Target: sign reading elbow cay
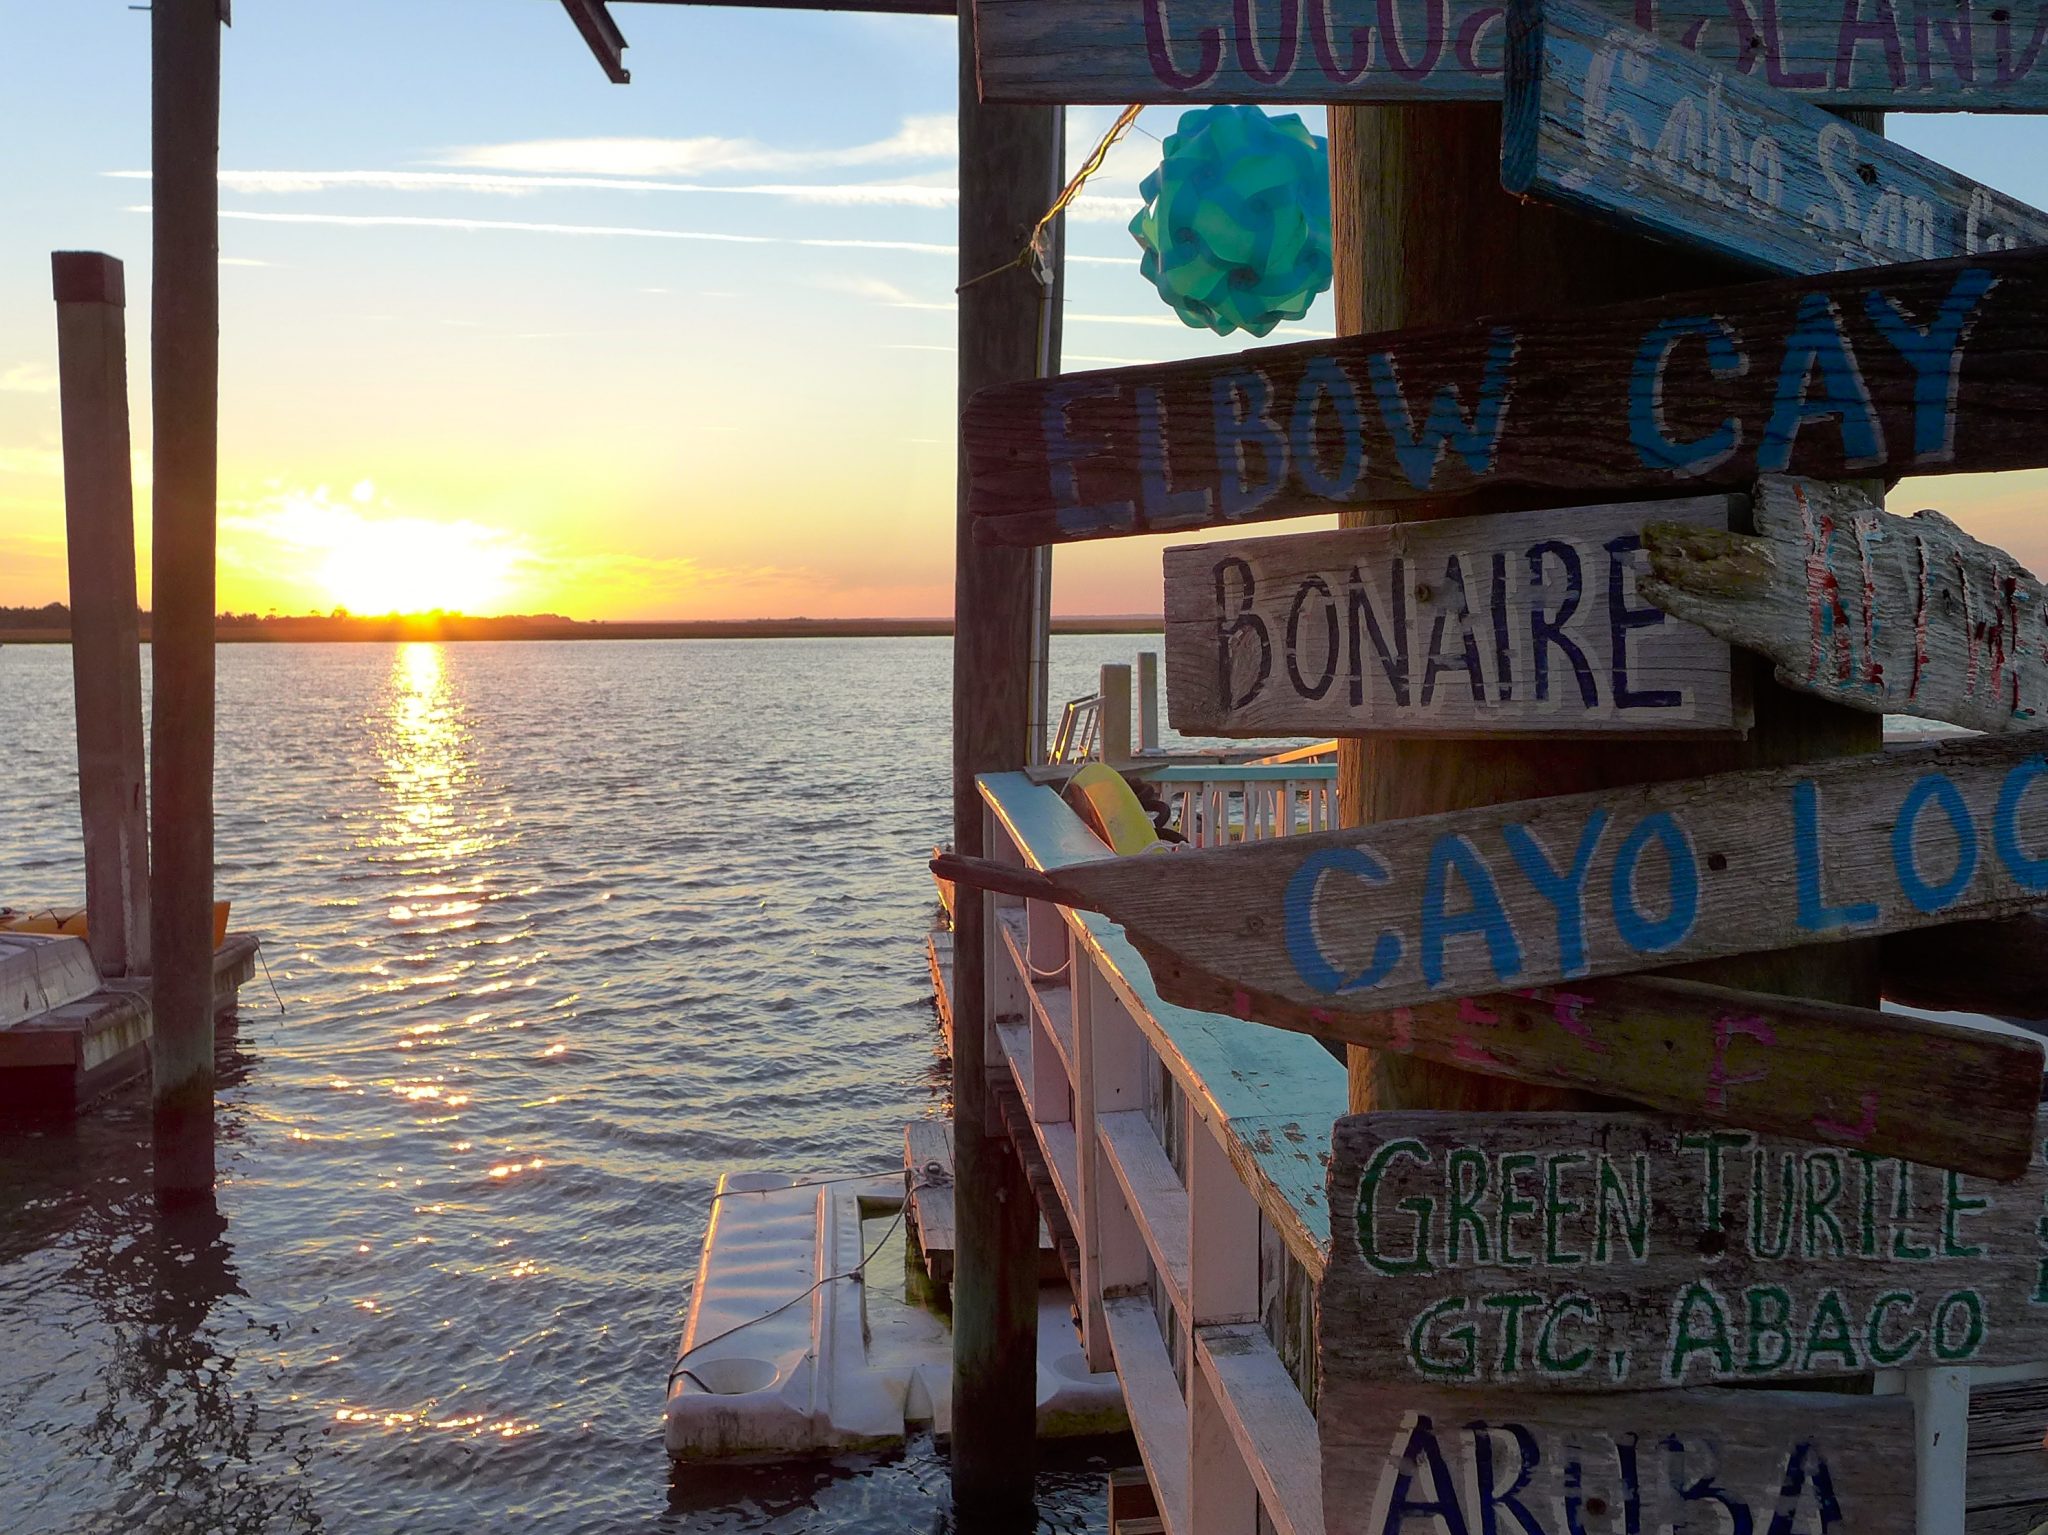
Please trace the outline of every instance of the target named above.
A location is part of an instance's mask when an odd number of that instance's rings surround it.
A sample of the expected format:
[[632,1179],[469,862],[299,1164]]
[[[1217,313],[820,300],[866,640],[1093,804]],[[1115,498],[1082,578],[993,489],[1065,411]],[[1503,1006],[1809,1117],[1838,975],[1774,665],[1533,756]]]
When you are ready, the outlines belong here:
[[1242,354],[997,386],[974,395],[961,421],[977,537],[1012,545],[1207,528],[1364,505],[1456,498],[1511,487],[1636,497],[1744,489],[1761,473],[1789,472],[1829,480],[2048,466],[2048,251],[2031,250],[1762,283],[1587,311],[1248,350]]
[[1727,645],[1638,595],[1645,524],[1727,537],[1740,498],[1723,496],[1412,523],[1173,548],[1165,552],[1167,681],[1171,723],[1182,734],[1259,737],[1389,731],[1405,735],[1556,734],[1595,731],[1655,734],[1730,733],[1746,726]]
[[[1503,9],[1480,0],[977,0],[979,88],[989,101],[1100,103],[1498,101],[1502,93]],[[1975,10],[1964,0],[1843,5],[1834,0],[1776,0],[1757,9],[1702,0],[1609,4],[1608,13],[1758,77],[1774,89],[1819,97],[1829,105],[1936,111],[2048,110],[2048,13],[2037,0]]]

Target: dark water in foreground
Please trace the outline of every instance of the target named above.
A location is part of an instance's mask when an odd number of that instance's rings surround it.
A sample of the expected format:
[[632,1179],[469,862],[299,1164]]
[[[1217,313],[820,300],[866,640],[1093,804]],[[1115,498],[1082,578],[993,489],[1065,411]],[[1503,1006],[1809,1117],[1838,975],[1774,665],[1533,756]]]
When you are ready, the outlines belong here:
[[[724,1169],[843,1172],[897,1164],[901,1123],[947,1104],[921,948],[932,899],[920,856],[947,821],[948,644],[945,640],[226,647],[220,654],[219,891],[263,937],[283,1012],[259,972],[222,1071],[219,1219],[163,1228],[150,1198],[147,1105],[125,1097],[63,1134],[0,1138],[0,1531],[114,1531],[926,1531],[950,1529],[943,1462],[926,1442],[897,1455],[669,1478],[659,1414],[716,1175]],[[67,649],[10,647],[0,654],[0,904],[73,904],[82,897]],[[1100,1468],[1042,1474],[1041,1528],[1101,1529]],[[1055,639],[1055,698],[1091,691],[1095,667],[1146,644],[1132,637]]]

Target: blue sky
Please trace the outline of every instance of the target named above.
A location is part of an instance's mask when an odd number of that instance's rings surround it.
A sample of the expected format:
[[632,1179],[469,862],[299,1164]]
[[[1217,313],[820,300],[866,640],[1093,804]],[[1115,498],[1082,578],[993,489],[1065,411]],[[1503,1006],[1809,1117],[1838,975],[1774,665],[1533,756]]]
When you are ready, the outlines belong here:
[[[609,616],[934,613],[951,608],[955,31],[950,20],[617,3],[636,83],[610,86],[554,0],[241,0],[225,41],[221,602],[237,609],[445,604]],[[48,251],[102,248],[126,259],[140,496],[147,505],[147,179],[148,16],[118,0],[0,1],[0,517],[0,603],[62,597],[62,524]],[[1243,346],[1181,327],[1139,277],[1125,222],[1174,112],[1152,108],[1070,226],[1068,366],[1160,360]],[[2045,127],[2031,119],[1895,117],[1903,141],[2027,200],[2048,204]],[[1057,607],[1070,612],[1158,611],[1158,543],[1140,540],[1059,552]],[[2031,473],[1938,488],[1978,532],[2048,565],[2031,507],[2044,481]],[[1107,109],[1076,109],[1069,130],[1076,159],[1109,123]],[[1328,300],[1272,339],[1329,332]]]

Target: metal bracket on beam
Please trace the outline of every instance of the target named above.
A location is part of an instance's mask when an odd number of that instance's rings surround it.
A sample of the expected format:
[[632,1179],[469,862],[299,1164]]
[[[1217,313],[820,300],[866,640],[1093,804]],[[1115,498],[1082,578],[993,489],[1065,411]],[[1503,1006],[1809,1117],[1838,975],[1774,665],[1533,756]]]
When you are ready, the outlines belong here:
[[565,9],[611,81],[616,84],[630,83],[630,74],[623,64],[623,54],[628,45],[608,9],[606,0],[561,0]]

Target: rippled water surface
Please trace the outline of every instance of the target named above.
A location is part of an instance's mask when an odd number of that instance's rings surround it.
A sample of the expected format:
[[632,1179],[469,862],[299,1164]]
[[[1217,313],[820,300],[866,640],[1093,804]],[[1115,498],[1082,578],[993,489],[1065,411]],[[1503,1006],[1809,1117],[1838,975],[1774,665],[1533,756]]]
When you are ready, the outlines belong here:
[[[947,1530],[944,1462],[924,1443],[898,1455],[669,1479],[659,1411],[716,1176],[722,1170],[845,1171],[896,1165],[904,1119],[943,1112],[947,1095],[922,953],[932,888],[918,854],[946,831],[950,647],[945,640],[226,647],[220,653],[218,892],[235,902],[235,926],[260,930],[282,1009],[259,971],[222,1070],[219,1218],[161,1227],[150,1199],[147,1105],[124,1095],[64,1134],[0,1136],[0,1530],[189,1530]],[[67,649],[11,646],[0,652],[0,904],[73,904],[82,897]],[[1100,1468],[1042,1474],[1043,1528],[1101,1528]],[[1054,696],[1088,692],[1100,661],[1131,658],[1136,639],[1056,639]]]

